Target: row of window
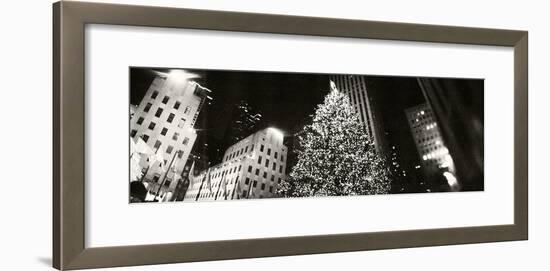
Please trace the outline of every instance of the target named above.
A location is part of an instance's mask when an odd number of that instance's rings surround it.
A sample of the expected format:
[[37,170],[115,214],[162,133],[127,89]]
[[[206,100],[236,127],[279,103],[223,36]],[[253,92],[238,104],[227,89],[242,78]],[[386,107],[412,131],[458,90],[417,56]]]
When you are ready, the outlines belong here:
[[437,135],[435,134],[434,134],[421,138],[417,139],[418,144],[420,144],[434,139],[439,137],[438,133]]
[[[181,104],[181,102],[177,101],[174,102],[173,108],[177,110],[180,108]],[[153,93],[151,95],[151,99],[155,100],[159,93],[158,91],[153,91]],[[169,96],[164,96],[162,102],[163,104],[167,104],[170,98]],[[151,103],[148,103],[143,111],[148,112],[151,106]],[[189,106],[187,106],[184,111],[184,114],[187,114],[190,110]]]
[[[154,131],[156,126],[156,123],[151,121],[148,127],[149,130]],[[180,133],[178,132],[174,132],[174,134],[172,136],[172,140],[176,141],[179,139]],[[168,129],[165,127],[163,127],[160,133],[162,136],[166,136],[167,132],[168,134]],[[132,129],[129,136],[133,138],[137,134],[137,130],[133,129]],[[189,141],[189,138],[185,136],[182,142],[183,145],[187,145]],[[138,120],[137,124],[141,124],[143,121],[141,117]],[[148,141],[144,139],[145,143],[146,142]],[[148,135],[147,138],[148,140]]]
[[[246,146],[242,148],[227,155],[226,156],[224,161],[227,161],[239,156],[240,156],[243,154],[248,153],[248,150],[249,146]],[[250,147],[250,151],[252,152],[254,148],[254,145],[251,145]]]
[[[166,148],[165,152],[169,154],[170,154],[173,152],[174,148],[174,146],[170,145]],[[147,143],[150,138],[150,136],[146,134],[143,134],[141,137],[144,142]],[[159,148],[161,146],[162,142],[158,140],[155,141],[154,148],[155,150]],[[135,137],[136,133],[136,130],[132,130],[130,134],[131,138]],[[178,154],[178,158],[181,158],[183,155],[183,151],[180,151]],[[186,145],[188,141],[188,138],[185,138],[184,143],[184,145]]]
[[[279,173],[283,174],[283,165],[280,165],[279,168]],[[266,160],[265,167],[265,168],[269,169],[268,164],[269,164],[269,160]],[[276,171],[276,165],[274,161],[273,164],[272,170],[275,171]],[[251,166],[248,167],[248,172],[251,173],[253,169],[253,167]],[[255,171],[255,175],[259,175],[259,169],[258,167]],[[258,164],[262,163],[261,162],[261,159],[260,158]],[[268,171],[264,172],[264,175],[268,173],[266,172]],[[265,179],[265,176],[264,177]]]
[[[239,167],[236,166],[232,168],[222,171],[214,173],[214,174],[211,179],[216,179],[220,177],[222,177],[227,174],[231,174],[237,172],[241,170],[241,165],[237,166]],[[266,179],[268,178],[268,172],[264,171],[262,175],[263,178]],[[256,169],[255,170],[255,175],[258,176],[260,175],[260,169],[258,168]],[[270,181],[273,182],[275,181],[275,176],[273,173],[270,177]],[[254,167],[250,166],[248,168],[248,172],[252,174],[253,168]],[[221,180],[214,183],[215,186],[219,186],[221,184]],[[281,165],[279,169],[280,171],[278,172],[282,173],[282,167]],[[278,183],[280,183],[282,178],[278,178]],[[234,179],[230,180],[229,184],[233,184],[232,183]],[[248,178],[247,177],[245,183],[248,184]],[[238,177],[234,180],[238,180]]]
[[[226,156],[224,161],[228,161],[231,160],[236,157],[240,156],[244,153],[248,153],[248,148],[249,146],[246,146],[242,148],[227,155]],[[274,158],[278,160],[279,154],[278,152],[274,152]],[[267,156],[271,155],[272,150],[270,149],[272,148],[268,148],[267,151]],[[260,146],[260,152],[264,152],[264,146],[262,143]],[[284,162],[284,155],[282,154],[281,153],[280,158],[281,162]],[[250,150],[252,152],[254,148],[254,144],[250,146]],[[259,159],[260,159],[258,163],[262,162],[261,161],[261,155]]]
[[[251,178],[247,177],[245,179],[245,185],[249,185],[250,181],[250,179]],[[254,179],[253,182],[252,186],[255,187],[256,187],[257,183],[256,179],[255,181]],[[274,180],[274,175],[272,175],[271,178],[271,182],[275,181]],[[280,184],[281,182],[281,178],[278,178],[278,179],[277,183]],[[263,188],[262,189],[263,191]]]
[[[164,109],[159,107],[155,113],[154,116],[158,118],[160,118],[161,117],[164,110]],[[174,119],[175,115],[174,113],[170,113],[167,119],[168,124],[169,123],[172,123],[173,119]],[[143,123],[144,119],[143,117],[139,117],[136,123],[140,125]],[[149,102],[143,111],[148,112],[151,104]]]
[[226,170],[215,172],[217,171],[214,171],[214,175],[211,177],[214,178],[214,179],[224,175],[233,173],[241,170],[242,165],[237,166],[239,167],[236,166],[232,168]]
[[[264,163],[265,168],[269,168],[270,161],[269,159],[265,159],[265,165]],[[272,164],[272,170],[275,171],[276,171],[277,164],[275,160]],[[257,164],[258,163],[260,166],[262,163],[262,156],[258,156]],[[282,165],[280,165],[279,170],[280,173],[282,173]]]

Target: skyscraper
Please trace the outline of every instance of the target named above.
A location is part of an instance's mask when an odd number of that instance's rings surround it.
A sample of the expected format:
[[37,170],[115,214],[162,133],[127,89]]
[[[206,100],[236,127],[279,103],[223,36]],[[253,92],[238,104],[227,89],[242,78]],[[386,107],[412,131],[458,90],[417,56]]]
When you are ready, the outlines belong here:
[[[185,71],[175,70],[167,74],[158,73],[134,113],[130,120],[130,137],[134,140],[140,138],[156,153],[156,157],[162,158],[162,162],[146,161],[149,159],[142,159],[141,166],[145,172],[143,180],[150,183],[148,188],[150,192],[155,192],[160,184],[164,183],[162,191],[173,191],[177,184],[172,181],[180,175],[192,149],[197,136],[194,126],[197,118],[206,100],[211,99],[208,95],[210,91],[191,80]],[[173,161],[174,168],[168,169],[168,165]]]
[[383,136],[383,130],[380,116],[373,102],[373,98],[369,95],[366,84],[365,76],[353,75],[331,75],[329,78],[334,84],[337,89],[348,95],[351,104],[355,111],[359,116],[359,118],[367,134],[373,141],[379,154],[386,154],[386,148]]
[[466,191],[476,191],[483,190],[484,186],[484,127],[484,80],[478,80],[443,79],[439,78],[419,78],[417,79],[426,100],[432,108],[438,122],[440,124],[439,129],[451,156],[453,157],[456,169],[456,174],[461,186],[461,190]]
[[232,145],[225,151],[222,162],[209,168],[193,178],[183,201],[224,200],[228,200],[248,198],[267,198],[276,196],[277,187],[284,179],[288,154],[287,148],[283,143],[283,133],[273,128],[266,128],[247,137]]
[[262,119],[262,115],[245,101],[246,100],[241,100],[235,107],[234,111],[233,109],[230,125],[227,130],[226,135],[232,143],[236,143],[249,135],[256,130]]
[[438,173],[441,169],[445,169],[454,172],[454,163],[445,144],[442,139],[438,124],[430,107],[426,103],[406,109],[405,112],[407,119],[424,171],[428,175],[433,175]]

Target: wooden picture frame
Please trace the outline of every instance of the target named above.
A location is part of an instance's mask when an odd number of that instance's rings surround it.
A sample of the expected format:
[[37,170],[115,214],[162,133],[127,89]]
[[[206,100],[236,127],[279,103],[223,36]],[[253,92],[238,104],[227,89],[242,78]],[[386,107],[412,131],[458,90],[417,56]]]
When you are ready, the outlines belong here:
[[[528,138],[527,103],[528,75],[528,33],[524,31],[504,30],[352,20],[259,14],[153,7],[75,2],[58,2],[53,5],[53,221],[53,266],[61,270],[214,260],[368,250],[519,240],[526,240],[528,236],[528,157],[527,152]],[[85,126],[84,122],[85,86],[85,43],[84,30],[86,24],[101,24],[230,31],[344,37],[354,38],[502,46],[514,48],[514,224],[472,227],[393,231],[384,232],[235,240],[91,248],[85,248]]]

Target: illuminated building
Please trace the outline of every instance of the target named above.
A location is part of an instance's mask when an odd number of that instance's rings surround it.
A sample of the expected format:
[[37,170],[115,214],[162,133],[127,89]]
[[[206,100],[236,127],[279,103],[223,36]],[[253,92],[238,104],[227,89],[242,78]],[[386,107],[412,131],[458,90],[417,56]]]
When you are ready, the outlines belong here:
[[436,120],[434,116],[433,112],[427,104],[423,104],[406,109],[405,112],[410,129],[425,173],[429,175],[435,174],[441,171],[442,169],[454,172],[454,164],[444,143]]
[[[163,158],[164,167],[161,162],[153,161],[149,162],[151,159],[141,159],[140,165],[144,174],[143,181],[149,183],[148,188],[149,192],[156,192],[160,183],[164,184],[161,193],[173,191],[177,184],[172,180],[181,174],[192,149],[197,136],[194,126],[200,112],[207,99],[211,99],[208,95],[210,91],[191,80],[194,75],[187,73],[182,70],[174,70],[167,74],[158,73],[138,106],[133,111],[133,115],[130,119],[130,137],[134,140],[140,138],[148,145],[151,150]],[[173,161],[173,169],[167,170],[168,165]]]
[[275,128],[266,128],[248,136],[227,148],[224,154],[222,162],[205,170],[198,175],[193,177],[184,199],[186,201],[229,200],[255,198],[268,198],[276,196],[277,187],[284,179],[286,168],[287,148],[283,143],[283,133]]

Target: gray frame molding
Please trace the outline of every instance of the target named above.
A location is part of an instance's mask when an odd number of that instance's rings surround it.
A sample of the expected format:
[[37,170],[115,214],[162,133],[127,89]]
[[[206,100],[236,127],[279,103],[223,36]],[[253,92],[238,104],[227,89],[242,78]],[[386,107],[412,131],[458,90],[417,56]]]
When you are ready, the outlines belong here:
[[[75,2],[56,2],[53,7],[53,266],[61,270],[198,261],[366,250],[521,240],[528,239],[528,158],[527,153],[528,113],[528,33],[524,31],[505,30],[335,19],[182,9]],[[359,38],[504,46],[514,47],[514,116],[515,155],[514,168],[514,224],[472,227],[327,235],[165,244],[92,248],[85,248],[84,193],[85,182],[84,127],[84,66],[84,26],[91,23],[103,24],[200,29]]]

